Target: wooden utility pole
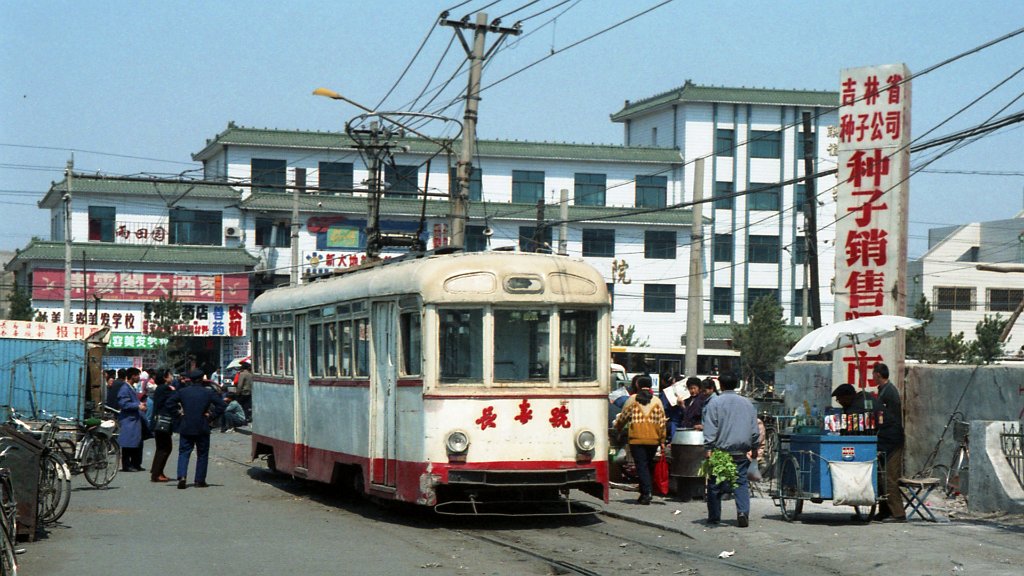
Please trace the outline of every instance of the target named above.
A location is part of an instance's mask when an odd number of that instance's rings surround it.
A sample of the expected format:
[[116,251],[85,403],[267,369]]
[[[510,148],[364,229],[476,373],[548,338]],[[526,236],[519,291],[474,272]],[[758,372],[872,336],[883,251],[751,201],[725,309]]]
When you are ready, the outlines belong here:
[[[450,191],[451,204],[450,215],[450,245],[455,248],[463,248],[465,244],[465,227],[468,216],[469,191],[473,157],[475,153],[477,121],[482,68],[484,62],[508,34],[518,35],[521,31],[518,25],[512,28],[500,27],[496,23],[490,26],[487,22],[487,14],[482,12],[477,14],[475,25],[467,20],[446,20],[447,13],[442,14],[441,25],[453,27],[470,61],[469,75],[464,115],[461,152],[457,167],[457,189]],[[487,31],[499,33],[501,37],[485,52],[485,38]],[[463,30],[474,30],[473,46],[471,49],[465,38]]]
[[699,350],[703,345],[703,310],[701,260],[703,245],[703,208],[704,158],[697,158],[694,167],[693,201],[691,215],[691,225],[690,260],[688,282],[686,337],[685,374],[691,376],[698,374],[698,358]]
[[538,253],[543,252],[544,238],[543,232],[545,225],[545,205],[543,197],[537,200],[536,222],[532,241],[533,245],[533,251]]
[[291,261],[290,286],[297,286],[299,281],[299,231],[300,227],[299,218],[299,201],[300,189],[303,193],[306,183],[306,172],[304,168],[296,168],[292,199],[292,214],[290,226],[290,245]]
[[[71,270],[72,264],[72,227],[71,223],[72,205],[72,186],[74,162],[72,157],[67,161],[66,174],[66,190],[63,197],[64,203],[64,233],[65,255],[65,267],[63,301],[63,322],[70,323],[71,311],[72,274]],[[86,286],[86,281],[83,277],[83,290]]]
[[[816,189],[816,182],[814,178],[805,179],[804,234],[806,245],[806,253],[805,257],[810,264],[809,300],[810,314],[814,329],[822,327],[819,290],[819,273],[817,243],[817,231],[816,214],[817,210]],[[811,130],[811,117],[809,112],[802,113],[804,152],[804,172],[806,176],[814,174],[815,142]]]

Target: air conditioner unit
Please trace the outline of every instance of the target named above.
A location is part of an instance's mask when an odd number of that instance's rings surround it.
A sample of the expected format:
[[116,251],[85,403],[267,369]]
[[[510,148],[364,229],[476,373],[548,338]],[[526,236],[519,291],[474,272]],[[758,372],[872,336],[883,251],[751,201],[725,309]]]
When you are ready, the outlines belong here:
[[241,232],[239,228],[233,226],[229,226],[224,228],[224,233],[225,237],[230,238],[239,238]]

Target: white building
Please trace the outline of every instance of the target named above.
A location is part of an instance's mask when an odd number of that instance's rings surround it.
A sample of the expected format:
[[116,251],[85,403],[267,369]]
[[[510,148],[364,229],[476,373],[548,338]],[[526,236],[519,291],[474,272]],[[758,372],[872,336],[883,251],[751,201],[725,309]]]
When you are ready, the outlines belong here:
[[[745,322],[749,304],[762,295],[774,295],[783,306],[784,316],[794,325],[802,322],[803,263],[806,259],[802,215],[804,184],[792,184],[765,190],[766,186],[804,176],[802,112],[810,112],[814,141],[814,173],[835,168],[835,156],[828,151],[832,142],[828,128],[837,125],[838,92],[700,86],[688,81],[681,87],[637,101],[629,101],[610,118],[623,124],[625,145],[678,147],[687,163],[682,179],[685,199],[692,199],[693,159],[705,157],[704,198],[757,189],[753,194],[719,199],[703,215],[711,218],[711,273],[705,281],[705,294],[711,297],[711,323]],[[830,288],[835,269],[834,234],[836,179],[834,175],[816,180],[820,298],[823,323],[833,320],[833,296]]]
[[[907,272],[909,291],[907,302],[909,315],[923,294],[929,300],[934,318],[927,328],[928,335],[941,336],[963,332],[965,341],[976,340],[976,325],[987,315],[1008,318],[1024,297],[1024,273],[1018,270],[1024,262],[1024,211],[1011,219],[971,223],[960,226],[936,228],[929,231],[929,248],[922,257],[909,263]],[[1005,345],[1006,355],[1019,355],[1024,347],[1024,320],[1017,319]],[[1018,271],[1002,272],[978,269],[979,265],[1000,268],[1017,265]]]

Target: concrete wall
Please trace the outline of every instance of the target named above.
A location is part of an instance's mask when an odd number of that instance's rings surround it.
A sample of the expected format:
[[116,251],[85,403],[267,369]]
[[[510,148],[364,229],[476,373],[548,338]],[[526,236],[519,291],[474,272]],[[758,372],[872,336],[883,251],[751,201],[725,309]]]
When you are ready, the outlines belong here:
[[970,436],[969,492],[968,509],[973,512],[998,512],[1019,513],[1024,512],[1024,487],[1018,481],[1003,452],[1001,444],[1001,433],[1016,425],[1016,432],[1020,431],[1019,424],[1015,422],[996,422],[976,420],[971,423]]
[[[984,366],[908,364],[906,378],[894,378],[900,389],[903,402],[906,437],[904,460],[904,475],[911,476],[923,470],[953,411],[962,412],[966,421],[1019,421],[1024,419],[1024,363]],[[776,392],[785,394],[785,405],[790,414],[805,399],[820,407],[830,404],[831,382],[831,362],[796,362],[776,372]],[[955,449],[952,427],[949,428],[932,463],[948,465]],[[976,467],[979,475],[985,474],[973,463],[975,451],[972,444],[971,492],[975,498],[985,499],[992,491],[981,478],[974,478]]]

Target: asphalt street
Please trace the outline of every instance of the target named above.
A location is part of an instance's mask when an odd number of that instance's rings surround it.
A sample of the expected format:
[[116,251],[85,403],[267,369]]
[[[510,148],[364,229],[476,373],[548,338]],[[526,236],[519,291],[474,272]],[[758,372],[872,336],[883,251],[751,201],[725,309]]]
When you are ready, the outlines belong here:
[[[684,502],[660,497],[650,506],[635,505],[636,493],[614,488],[604,514],[588,520],[545,519],[533,520],[439,518],[431,512],[407,507],[385,507],[339,494],[336,489],[269,473],[262,461],[250,462],[248,435],[214,433],[208,488],[176,489],[175,483],[151,484],[148,473],[119,473],[108,490],[94,490],[80,477],[74,477],[71,504],[61,523],[49,529],[37,542],[24,543],[19,565],[21,575],[86,576],[226,573],[251,575],[274,574],[541,574],[569,573],[549,561],[557,557],[598,574],[721,574],[744,573],[824,574],[1019,574],[1024,561],[1024,518],[1004,516],[970,517],[959,511],[951,523],[864,524],[850,521],[851,508],[807,503],[800,521],[786,523],[768,495],[753,498],[750,528],[736,528],[732,501],[724,504],[722,525],[706,526],[704,502]],[[941,513],[957,512],[956,503],[935,499],[931,504]],[[147,442],[146,464],[152,460],[152,442]],[[723,552],[733,552],[727,560],[717,558]],[[173,472],[174,454],[166,472]]]

